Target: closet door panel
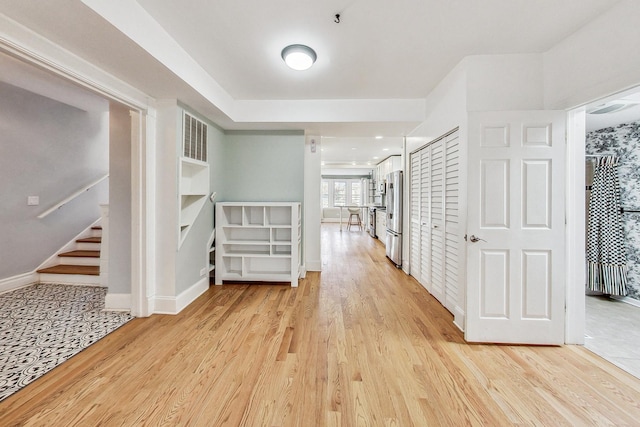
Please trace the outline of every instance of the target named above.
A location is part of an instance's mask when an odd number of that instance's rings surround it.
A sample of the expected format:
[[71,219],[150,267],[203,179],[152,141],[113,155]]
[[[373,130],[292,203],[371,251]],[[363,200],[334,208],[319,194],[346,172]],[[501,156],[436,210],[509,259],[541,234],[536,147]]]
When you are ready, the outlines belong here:
[[445,304],[445,260],[444,205],[444,161],[443,141],[440,140],[431,145],[431,227],[430,231],[431,237],[431,292],[441,303]]
[[431,293],[431,234],[430,230],[431,224],[431,166],[430,147],[425,147],[420,152],[421,163],[420,182],[420,233],[421,251],[420,255],[421,259],[421,278],[420,283]]
[[445,306],[449,311],[454,312],[459,299],[459,280],[458,273],[460,265],[458,265],[460,245],[459,212],[459,193],[460,189],[459,185],[460,171],[460,148],[458,134],[457,132],[445,138],[445,185],[444,197],[445,247]]
[[421,202],[420,198],[421,178],[421,161],[420,151],[411,154],[410,189],[410,274],[420,282],[422,281],[421,266],[421,233],[420,216]]

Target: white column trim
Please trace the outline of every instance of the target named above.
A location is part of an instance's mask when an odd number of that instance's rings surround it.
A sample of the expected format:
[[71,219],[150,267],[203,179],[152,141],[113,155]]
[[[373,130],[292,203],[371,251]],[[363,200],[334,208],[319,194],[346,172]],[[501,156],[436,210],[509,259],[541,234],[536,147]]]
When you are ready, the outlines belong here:
[[586,115],[585,108],[582,107],[568,112],[567,121],[566,206],[566,275],[565,344],[584,344],[585,322],[585,217],[584,213],[585,199],[585,163]]

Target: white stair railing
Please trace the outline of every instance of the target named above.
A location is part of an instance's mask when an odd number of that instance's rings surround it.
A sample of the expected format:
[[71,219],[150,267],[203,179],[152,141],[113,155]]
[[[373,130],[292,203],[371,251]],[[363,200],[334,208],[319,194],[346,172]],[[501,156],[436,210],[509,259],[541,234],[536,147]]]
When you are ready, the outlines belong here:
[[52,207],[44,212],[37,216],[38,219],[42,219],[71,201],[85,192],[89,190],[101,182],[109,177],[109,174],[104,175],[104,176],[75,192]]

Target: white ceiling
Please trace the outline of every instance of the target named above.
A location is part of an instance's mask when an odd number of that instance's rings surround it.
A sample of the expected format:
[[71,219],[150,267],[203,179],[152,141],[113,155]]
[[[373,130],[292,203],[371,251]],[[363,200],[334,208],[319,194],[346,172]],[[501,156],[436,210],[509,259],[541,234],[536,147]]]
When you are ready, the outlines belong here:
[[[475,54],[544,52],[616,2],[611,0],[393,0],[273,0],[269,1],[207,0],[137,0],[235,99],[331,99],[424,98],[455,64],[465,56]],[[307,44],[318,53],[317,63],[307,72],[297,72],[286,68],[280,57],[281,48],[293,43]],[[341,14],[339,25],[334,22],[336,12]]]
[[613,113],[599,114],[586,114],[586,132],[616,126],[620,124],[640,121],[640,92],[636,92],[634,89],[620,94],[614,95],[605,99],[597,101],[591,104],[586,106],[587,111],[594,107],[599,107],[605,104],[629,101],[628,107]]
[[376,138],[366,137],[323,137],[320,144],[322,165],[323,168],[371,168],[391,155],[398,155],[402,153],[403,143],[403,138],[399,137]]
[[[323,159],[333,162],[334,146],[343,148],[341,162],[372,162],[373,152],[365,155],[365,147],[378,151],[377,143],[397,144],[395,139],[378,141],[371,138],[377,134],[394,139],[406,135],[420,123],[413,116],[405,120],[400,112],[395,120],[369,119],[363,115],[344,120],[328,114],[317,120],[297,117],[295,103],[276,120],[231,120],[231,114],[169,67],[166,60],[150,54],[150,49],[130,34],[117,29],[139,9],[151,19],[135,28],[141,38],[155,31],[163,31],[203,69],[212,84],[217,84],[230,99],[240,102],[285,100],[303,102],[328,100],[326,111],[330,114],[336,100],[369,102],[385,100],[403,105],[402,100],[422,100],[465,55],[544,52],[616,4],[618,0],[325,0],[243,0],[137,0],[138,8],[133,0],[52,0],[46,1],[0,0],[0,13],[103,69],[156,99],[176,98],[207,116],[226,129],[304,129],[308,134],[334,138],[323,138]],[[317,51],[318,61],[309,71],[301,72],[288,69],[279,57],[281,49],[291,43],[306,43]],[[115,10],[108,20],[102,17],[98,6]],[[179,53],[167,45],[166,57]],[[336,12],[340,14],[340,23],[334,22]],[[352,150],[363,156],[356,159]],[[6,78],[4,68],[0,79]]]

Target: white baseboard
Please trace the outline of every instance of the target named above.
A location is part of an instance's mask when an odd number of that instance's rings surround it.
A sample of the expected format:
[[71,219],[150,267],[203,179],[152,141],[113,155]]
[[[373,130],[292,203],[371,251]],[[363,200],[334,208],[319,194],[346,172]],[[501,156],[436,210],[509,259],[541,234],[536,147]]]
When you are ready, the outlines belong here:
[[181,311],[201,295],[209,289],[209,277],[204,277],[196,283],[176,297],[162,296],[156,296],[154,299],[154,308],[153,313],[160,314],[177,314]]
[[463,333],[464,331],[465,317],[465,314],[463,310],[458,306],[456,306],[454,310],[454,325],[458,327]]
[[612,296],[609,298],[613,299],[638,307],[640,307],[640,301],[637,300],[633,298],[625,296]]
[[131,298],[131,294],[121,294],[107,293],[105,300],[105,310],[114,311],[130,311],[132,299]]
[[17,289],[38,282],[39,275],[35,272],[29,272],[4,279],[0,280],[0,293]]
[[322,271],[321,264],[322,266],[322,264],[321,260],[314,260],[312,261],[306,261],[305,267],[306,271]]

